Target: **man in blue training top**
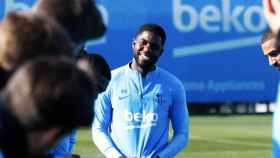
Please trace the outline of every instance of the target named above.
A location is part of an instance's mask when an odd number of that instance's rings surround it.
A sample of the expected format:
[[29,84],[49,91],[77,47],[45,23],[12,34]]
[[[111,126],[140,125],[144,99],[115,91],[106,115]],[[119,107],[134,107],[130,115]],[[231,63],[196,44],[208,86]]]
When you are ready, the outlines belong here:
[[[181,82],[175,76],[155,65],[163,51],[163,47],[165,42],[166,36],[164,29],[160,26],[156,24],[146,24],[141,26],[136,35],[135,39],[132,43],[133,54],[134,58],[130,63],[112,71],[112,78],[105,92],[101,93],[96,101],[95,108],[95,116],[92,128],[92,132],[93,140],[101,152],[108,158],[169,158],[174,157],[179,152],[188,144],[189,127],[189,117],[186,102],[185,90]],[[168,140],[169,122],[170,120],[173,131],[173,135],[170,141]]]
[[[279,72],[280,70],[280,53],[279,44],[276,43],[279,43],[279,34],[278,37],[270,30],[266,31],[263,36],[261,41],[261,45],[263,52],[264,55],[267,56],[269,64],[269,65],[274,66]],[[275,109],[273,115],[273,123],[272,128],[273,126],[272,133],[272,158],[279,158],[280,156],[280,104],[280,95],[279,86],[278,91],[279,91],[278,94],[277,102],[278,104]]]

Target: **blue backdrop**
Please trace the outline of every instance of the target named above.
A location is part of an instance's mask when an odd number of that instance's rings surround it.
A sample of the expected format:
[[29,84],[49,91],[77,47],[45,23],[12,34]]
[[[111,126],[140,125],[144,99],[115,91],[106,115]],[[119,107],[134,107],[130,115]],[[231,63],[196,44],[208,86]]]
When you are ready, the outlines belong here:
[[[102,54],[107,60],[113,69],[128,62],[132,59],[131,44],[132,40],[139,26],[147,22],[159,23],[166,29],[167,37],[165,52],[159,62],[159,65],[174,74],[183,81],[187,92],[187,99],[191,102],[214,102],[237,101],[271,101],[275,100],[278,81],[278,72],[272,68],[268,66],[267,61],[262,54],[259,42],[261,35],[267,28],[266,22],[262,14],[261,0],[248,1],[238,0],[169,0],[165,1],[159,0],[143,0],[139,1],[125,0],[118,1],[106,0],[96,0],[98,6],[101,11],[108,28],[107,33],[101,38],[87,43],[87,49],[91,52],[96,52]],[[3,18],[7,11],[13,9],[29,9],[35,0],[5,0],[0,2],[0,18]]]

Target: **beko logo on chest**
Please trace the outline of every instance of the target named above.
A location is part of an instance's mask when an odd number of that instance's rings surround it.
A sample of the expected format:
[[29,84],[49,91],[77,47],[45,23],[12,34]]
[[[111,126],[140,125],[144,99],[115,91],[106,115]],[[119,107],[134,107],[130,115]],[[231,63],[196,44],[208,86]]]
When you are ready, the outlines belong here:
[[138,112],[134,113],[127,111],[125,111],[124,114],[124,119],[129,122],[133,121],[136,122],[145,122],[143,123],[149,122],[149,123],[153,122],[157,122],[158,118],[158,114],[156,113],[143,111],[142,113]]

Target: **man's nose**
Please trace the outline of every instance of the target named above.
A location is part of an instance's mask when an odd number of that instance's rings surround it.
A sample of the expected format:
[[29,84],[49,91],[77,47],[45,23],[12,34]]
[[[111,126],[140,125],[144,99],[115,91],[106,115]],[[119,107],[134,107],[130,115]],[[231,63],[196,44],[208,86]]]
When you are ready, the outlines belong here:
[[143,46],[145,51],[148,52],[152,51],[152,48],[150,43],[148,43]]

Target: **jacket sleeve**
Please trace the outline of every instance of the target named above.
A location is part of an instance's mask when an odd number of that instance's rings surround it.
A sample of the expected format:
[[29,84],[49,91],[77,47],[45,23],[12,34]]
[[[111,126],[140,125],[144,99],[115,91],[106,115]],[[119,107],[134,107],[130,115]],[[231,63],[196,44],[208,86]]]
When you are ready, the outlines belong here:
[[109,133],[109,128],[111,124],[112,112],[112,107],[109,95],[109,88],[110,90],[109,86],[106,91],[100,94],[95,102],[95,108],[94,106],[95,112],[95,116],[94,121],[92,127],[92,138],[94,142],[97,147],[106,157],[107,158],[118,158],[123,155],[121,155],[121,154],[115,146],[113,141]]
[[75,144],[76,144],[76,137],[77,129],[73,129],[70,133],[69,138],[69,149],[68,149],[70,153],[73,153],[73,149]]
[[173,94],[173,104],[169,112],[170,117],[173,130],[173,136],[168,145],[157,155],[161,158],[170,158],[175,157],[175,155],[181,151],[186,145],[187,147],[189,136],[189,116],[187,107],[185,91],[183,86],[180,81],[180,84],[176,86],[178,87],[172,90]]
[[4,158],[3,154],[2,153],[0,149],[0,158]]
[[49,150],[49,154],[53,155],[54,158],[62,158],[68,155],[68,156],[72,153],[69,150],[69,144],[70,146],[69,141],[70,136],[69,134],[60,139],[56,145],[51,149]]

